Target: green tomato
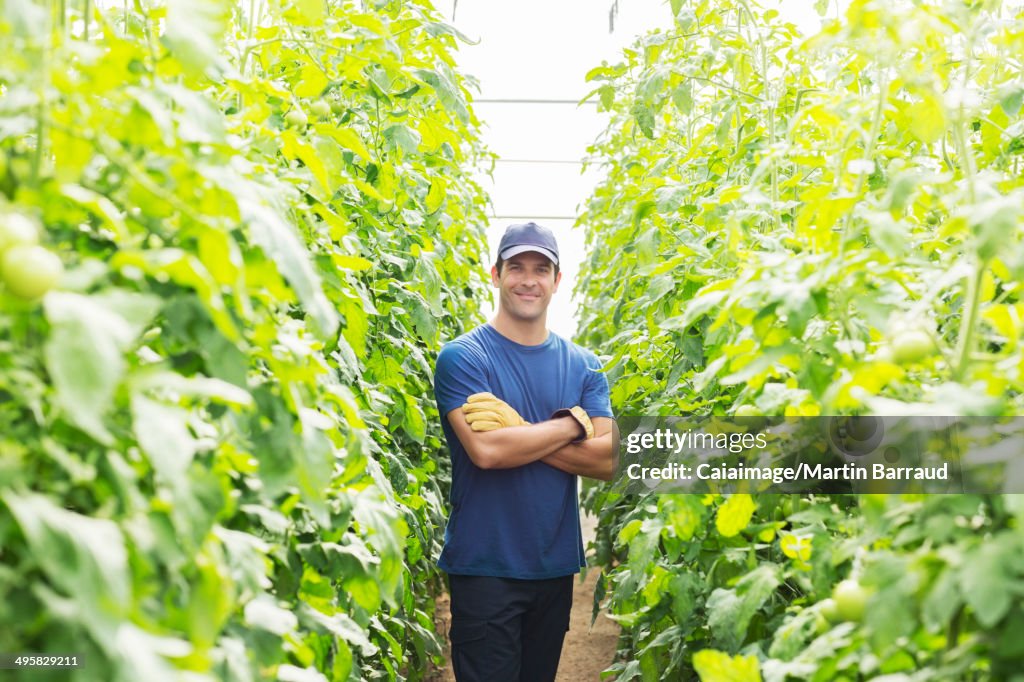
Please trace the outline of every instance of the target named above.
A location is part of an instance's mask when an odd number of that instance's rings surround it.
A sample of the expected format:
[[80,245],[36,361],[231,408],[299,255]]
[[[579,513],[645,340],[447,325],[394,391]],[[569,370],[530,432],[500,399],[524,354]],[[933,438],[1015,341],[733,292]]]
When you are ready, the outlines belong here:
[[761,411],[754,406],[749,404],[738,405],[734,412],[738,424],[745,427],[748,432],[759,431],[764,427],[767,422]]
[[851,416],[846,418],[844,424],[846,431],[850,437],[859,442],[867,441],[874,435],[879,427],[879,424],[873,416]]
[[7,290],[17,296],[27,300],[34,300],[40,298],[56,284],[63,271],[63,265],[57,256],[44,248],[36,245],[19,245],[7,250],[0,262],[0,269]]
[[843,619],[839,611],[837,602],[832,597],[824,599],[820,603],[820,612],[829,623],[835,624],[841,622]]
[[343,103],[338,99],[332,99],[329,106],[332,112],[336,114],[341,114],[345,109]]
[[286,124],[292,127],[300,128],[305,127],[308,123],[308,117],[301,109],[295,108],[286,114],[285,119]]
[[754,417],[763,416],[761,412],[754,406],[749,404],[744,404],[737,407],[735,411],[735,416],[740,417]]
[[931,337],[924,331],[917,329],[911,329],[899,333],[891,343],[893,361],[903,365],[917,363],[932,355],[935,350]]
[[331,112],[331,107],[325,100],[317,100],[310,105],[310,109],[313,115],[320,118],[327,117]]
[[782,511],[784,518],[787,518],[794,513],[794,494],[788,494],[783,500],[781,505]]
[[845,579],[836,585],[833,590],[832,597],[836,604],[838,614],[844,621],[859,622],[863,619],[866,602],[869,592],[855,580],[851,579]]
[[815,614],[814,618],[815,632],[820,635],[830,630],[832,626],[831,622],[819,612]]
[[0,214],[0,255],[8,249],[18,245],[34,245],[38,243],[38,230],[34,221],[20,213],[10,213],[8,214]]

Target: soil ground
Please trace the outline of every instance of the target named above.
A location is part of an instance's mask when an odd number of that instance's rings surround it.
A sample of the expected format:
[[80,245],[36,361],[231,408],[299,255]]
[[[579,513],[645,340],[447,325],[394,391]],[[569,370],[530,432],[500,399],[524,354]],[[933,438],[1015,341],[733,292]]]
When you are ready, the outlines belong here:
[[[615,653],[619,630],[618,625],[600,613],[592,628],[590,624],[595,586],[599,570],[593,566],[587,573],[584,582],[575,582],[570,625],[564,644],[556,682],[596,682],[600,680],[600,672],[611,664]],[[438,630],[446,635],[450,626],[449,596],[443,593],[437,600],[436,618]],[[592,517],[581,517],[584,546],[593,539],[597,520]],[[455,678],[449,661],[443,671],[439,670],[428,679],[438,682],[454,682]],[[446,637],[445,655],[447,660],[449,651]]]

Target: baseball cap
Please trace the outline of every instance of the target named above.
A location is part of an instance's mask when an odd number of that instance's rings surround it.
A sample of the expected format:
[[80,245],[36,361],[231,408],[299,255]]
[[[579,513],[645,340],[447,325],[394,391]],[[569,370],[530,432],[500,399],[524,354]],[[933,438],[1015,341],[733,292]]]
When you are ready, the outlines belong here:
[[498,256],[501,260],[505,260],[521,253],[531,251],[540,253],[557,265],[559,260],[557,243],[553,234],[549,229],[531,221],[526,223],[509,225],[501,239],[498,250]]

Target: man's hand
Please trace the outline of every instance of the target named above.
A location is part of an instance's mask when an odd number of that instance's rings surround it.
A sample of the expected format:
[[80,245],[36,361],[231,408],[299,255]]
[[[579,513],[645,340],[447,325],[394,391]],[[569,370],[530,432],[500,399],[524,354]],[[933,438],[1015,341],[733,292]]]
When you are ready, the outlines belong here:
[[608,481],[612,480],[618,467],[619,433],[614,419],[603,417],[593,417],[593,425],[596,432],[594,437],[578,443],[571,443],[544,457],[540,461],[568,473]]
[[568,416],[574,419],[579,425],[582,430],[581,435],[575,442],[579,442],[595,437],[595,432],[594,427],[588,414],[581,406],[575,406],[571,408],[564,408],[557,411],[551,417],[556,418]]
[[481,432],[488,431],[510,426],[520,426],[529,424],[518,413],[515,409],[489,392],[485,392],[470,395],[462,408],[465,419],[473,431]]

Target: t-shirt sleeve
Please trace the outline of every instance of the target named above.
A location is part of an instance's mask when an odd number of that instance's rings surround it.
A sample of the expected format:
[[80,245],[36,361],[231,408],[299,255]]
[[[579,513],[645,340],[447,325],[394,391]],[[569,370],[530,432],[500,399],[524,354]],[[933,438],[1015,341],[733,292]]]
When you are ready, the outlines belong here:
[[591,417],[605,417],[614,418],[611,407],[608,381],[606,375],[600,371],[602,365],[596,356],[590,355],[587,359],[587,367],[584,379],[584,385],[581,406]]
[[440,415],[445,418],[449,412],[462,406],[470,395],[491,390],[488,383],[486,371],[470,350],[458,344],[449,344],[443,347],[437,358],[434,377],[434,393]]

